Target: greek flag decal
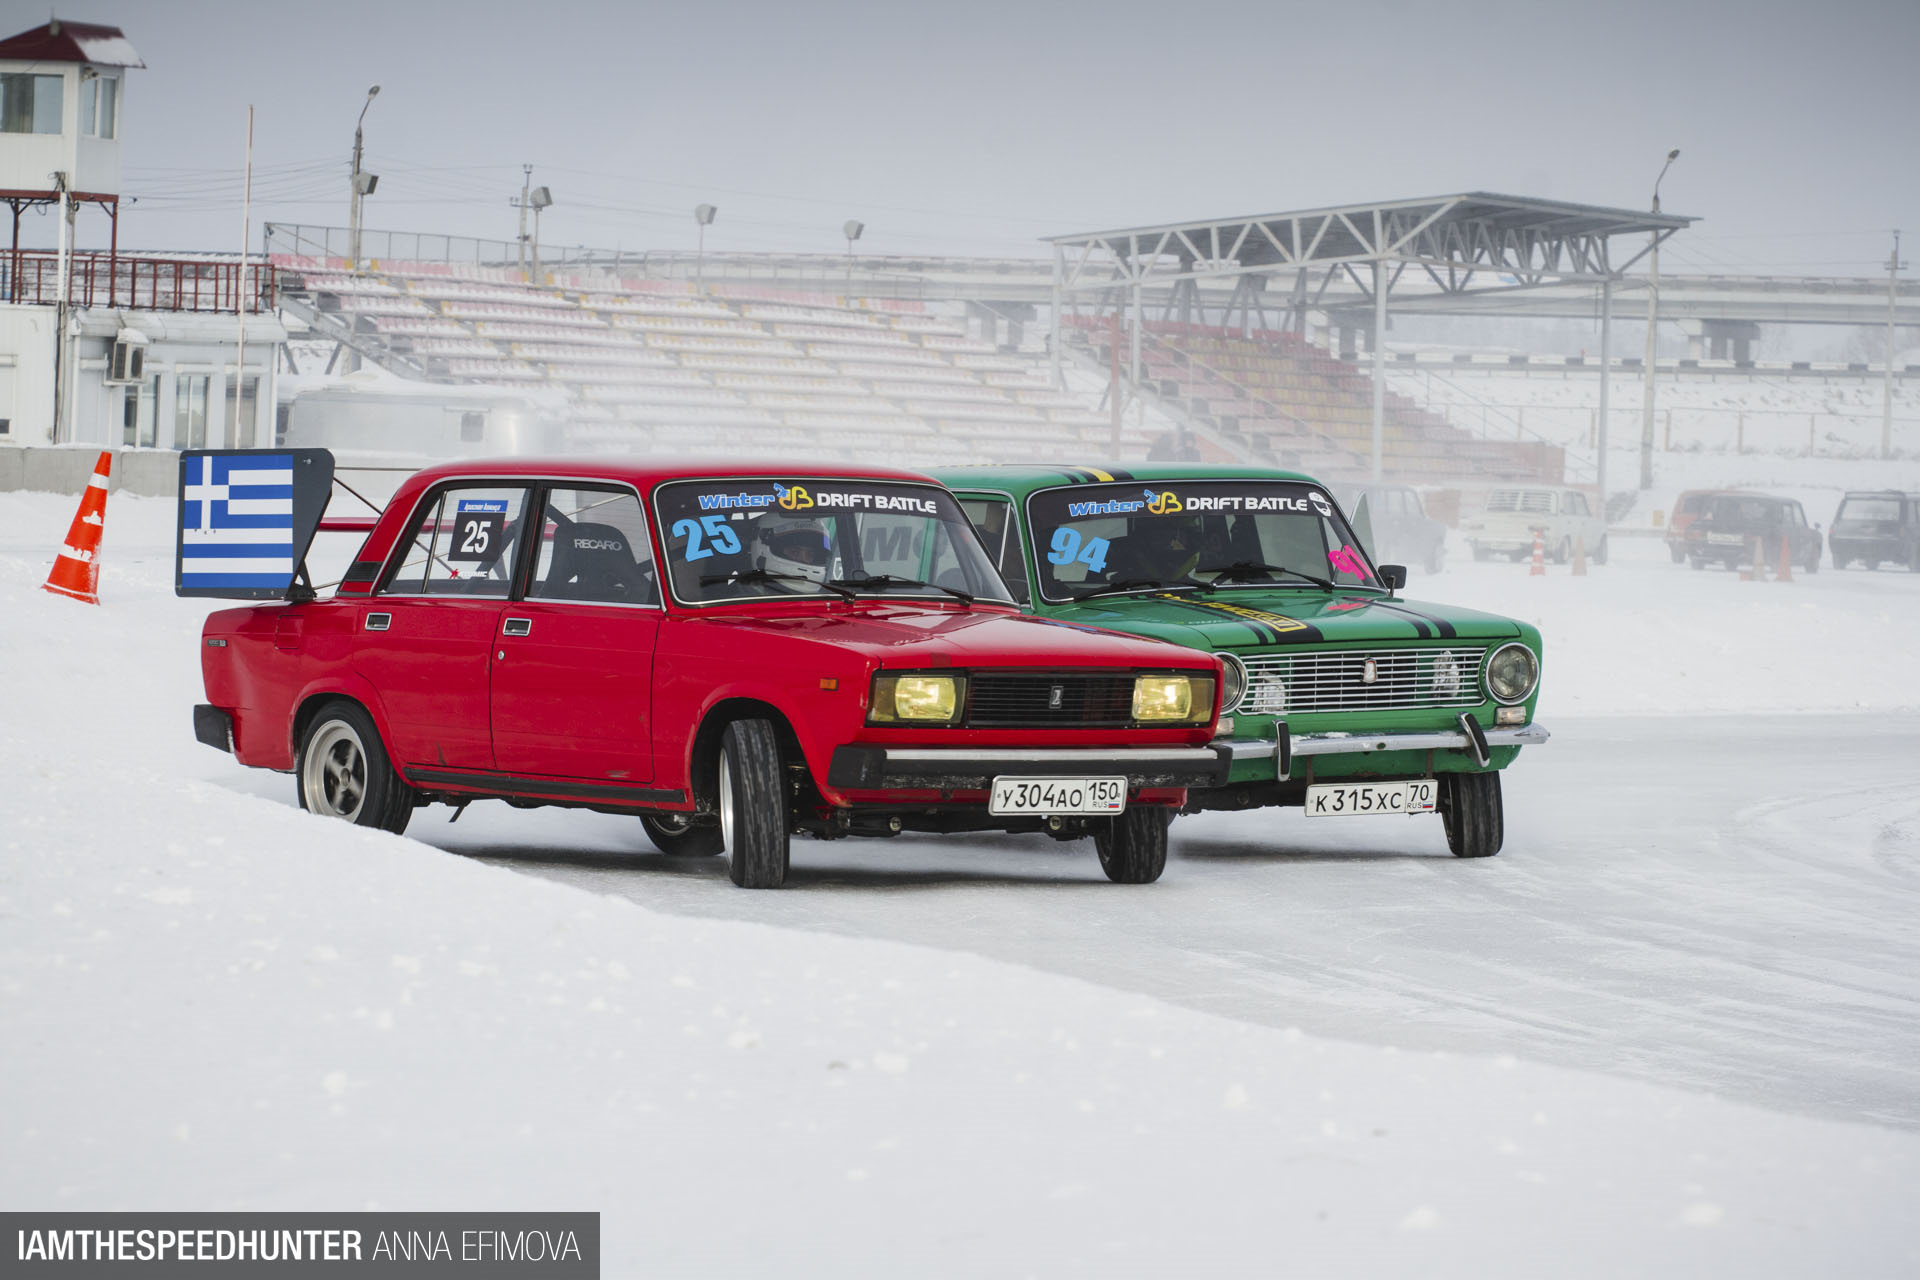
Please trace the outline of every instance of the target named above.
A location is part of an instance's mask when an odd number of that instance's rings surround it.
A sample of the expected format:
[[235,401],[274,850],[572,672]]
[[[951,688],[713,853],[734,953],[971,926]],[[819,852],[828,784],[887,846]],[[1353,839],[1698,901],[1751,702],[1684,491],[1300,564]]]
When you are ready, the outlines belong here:
[[[260,598],[279,597],[287,590],[312,538],[331,480],[331,457],[321,450],[267,451],[188,451],[181,459],[176,577],[176,594]],[[317,466],[312,454],[324,455],[324,464]],[[315,480],[321,486],[317,496],[312,492]]]

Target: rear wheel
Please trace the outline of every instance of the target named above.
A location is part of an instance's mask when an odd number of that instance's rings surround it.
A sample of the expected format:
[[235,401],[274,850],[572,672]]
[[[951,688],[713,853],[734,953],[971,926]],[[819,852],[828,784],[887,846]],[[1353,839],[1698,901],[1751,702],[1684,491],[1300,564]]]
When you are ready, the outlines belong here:
[[728,857],[730,879],[738,886],[757,889],[782,887],[789,865],[789,833],[778,742],[772,724],[764,719],[746,719],[729,724],[723,734],[718,769],[718,804],[723,848]]
[[1449,849],[1457,858],[1490,857],[1498,853],[1503,843],[1503,810],[1499,772],[1443,774],[1439,805]]
[[1816,545],[1810,553],[1804,567],[1804,571],[1808,574],[1817,574],[1821,566],[1822,552],[1821,548]]
[[414,807],[414,794],[393,769],[369,714],[353,703],[335,702],[322,709],[305,731],[296,767],[297,795],[302,808],[314,813],[399,834],[407,827]]
[[1113,818],[1093,823],[1094,839],[1101,866],[1108,878],[1117,883],[1138,884],[1151,883],[1159,878],[1165,867],[1171,810],[1158,804],[1130,807]]
[[1669,550],[1672,562],[1676,564],[1682,563],[1686,558],[1686,553],[1683,546],[1669,544]]
[[1608,543],[1606,535],[1602,535],[1592,555],[1593,562],[1598,565],[1606,565],[1608,557]]
[[692,814],[672,812],[642,814],[640,819],[650,840],[658,851],[669,856],[710,856],[722,852],[722,832],[716,823],[697,824]]

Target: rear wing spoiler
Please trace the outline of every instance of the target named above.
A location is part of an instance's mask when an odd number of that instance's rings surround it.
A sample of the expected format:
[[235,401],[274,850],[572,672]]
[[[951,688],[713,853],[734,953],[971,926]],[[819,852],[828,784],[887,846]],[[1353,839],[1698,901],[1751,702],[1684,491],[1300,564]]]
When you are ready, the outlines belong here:
[[335,461],[329,449],[189,450],[180,454],[174,590],[177,596],[256,600],[310,600],[315,594],[305,563],[316,532],[370,532],[378,516],[324,518],[335,483]]

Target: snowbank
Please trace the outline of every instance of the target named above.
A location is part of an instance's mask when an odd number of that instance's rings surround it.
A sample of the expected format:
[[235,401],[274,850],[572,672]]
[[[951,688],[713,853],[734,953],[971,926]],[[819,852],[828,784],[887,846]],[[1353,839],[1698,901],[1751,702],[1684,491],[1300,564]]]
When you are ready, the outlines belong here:
[[[289,807],[285,778],[246,774],[188,737],[202,606],[170,597],[170,503],[115,498],[108,509],[105,606],[95,610],[39,592],[72,499],[0,494],[0,992],[0,1128],[9,1138],[0,1198],[9,1208],[571,1208],[603,1211],[609,1274],[830,1274],[1287,1273],[1371,1275],[1902,1274],[1920,1261],[1907,1213],[1920,1170],[1920,1135],[1780,1115],[1673,1090],[1502,1059],[1395,1052],[1259,1028],[967,955],[734,922],[682,919],[489,867],[392,836],[320,824]],[[1529,605],[1548,629],[1551,697],[1606,712],[1661,698],[1676,711],[1735,706],[1812,642],[1701,654],[1684,674],[1648,620],[1678,613],[1703,637],[1731,610],[1755,630],[1798,622],[1866,633],[1824,685],[1778,699],[1911,706],[1910,682],[1884,682],[1900,642],[1875,617],[1912,619],[1914,578],[1856,574],[1779,587],[1633,561],[1580,580],[1478,566],[1440,578],[1447,599]]]

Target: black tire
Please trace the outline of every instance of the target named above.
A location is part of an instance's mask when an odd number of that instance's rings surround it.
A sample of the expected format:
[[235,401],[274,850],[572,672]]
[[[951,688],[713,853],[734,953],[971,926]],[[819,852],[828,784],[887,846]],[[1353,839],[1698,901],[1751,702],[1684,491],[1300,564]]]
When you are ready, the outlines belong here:
[[711,856],[723,852],[722,830],[717,822],[697,823],[691,814],[675,812],[641,814],[640,820],[651,842],[661,854],[678,857]]
[[1597,565],[1606,565],[1608,557],[1608,541],[1604,534],[1592,554],[1592,562]]
[[1820,548],[1816,546],[1808,557],[1805,566],[1805,572],[1810,575],[1818,573],[1821,567],[1821,561],[1822,557]]
[[1159,878],[1165,867],[1171,811],[1162,805],[1141,805],[1124,810],[1119,816],[1093,823],[1095,843],[1102,869],[1109,879],[1117,883],[1134,884],[1152,883]]
[[302,810],[400,834],[406,829],[415,805],[415,795],[394,770],[371,717],[361,706],[339,700],[328,704],[312,719],[303,736],[295,770],[297,797]]
[[718,801],[724,850],[728,856],[729,874],[734,884],[744,888],[769,889],[782,887],[788,869],[790,849],[788,815],[778,741],[772,723],[764,719],[734,720],[723,733],[719,763]]
[[1877,571],[1881,562],[1878,558],[1869,558],[1864,561],[1866,569],[1870,572]]
[[1454,856],[1462,858],[1488,857],[1498,853],[1503,843],[1503,810],[1499,772],[1441,774],[1440,809],[1448,845]]
[[1427,555],[1425,563],[1425,569],[1428,574],[1433,575],[1441,573],[1444,567],[1445,551],[1443,544],[1436,544]]
[[1686,560],[1686,552],[1683,546],[1670,544],[1669,548],[1671,559],[1674,564],[1680,564]]
[[1694,556],[1689,559],[1690,566],[1695,570],[1703,572],[1706,567],[1706,558],[1701,556]]
[[1572,544],[1570,538],[1563,537],[1551,557],[1554,564],[1567,564],[1572,558]]

